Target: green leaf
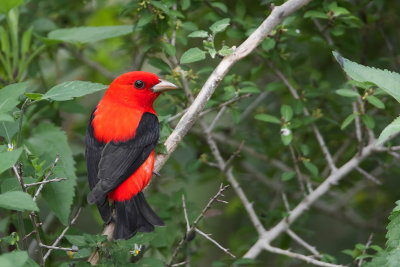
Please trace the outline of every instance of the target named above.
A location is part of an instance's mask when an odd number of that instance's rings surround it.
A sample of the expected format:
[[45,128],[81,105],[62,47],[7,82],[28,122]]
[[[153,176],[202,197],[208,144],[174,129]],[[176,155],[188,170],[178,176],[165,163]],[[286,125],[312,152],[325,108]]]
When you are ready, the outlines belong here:
[[149,59],[148,63],[153,66],[163,71],[167,72],[167,73],[171,71],[171,70],[170,66],[161,59],[159,58],[153,58]]
[[314,177],[318,176],[319,172],[317,166],[310,162],[305,160],[303,160],[303,163],[304,165],[307,169]]
[[163,42],[162,45],[165,51],[169,56],[174,57],[176,54],[176,49],[174,45],[173,47],[173,45],[169,43]]
[[142,15],[137,24],[138,27],[140,27],[144,26],[148,24],[154,20],[155,16],[153,13],[147,13],[147,12],[143,14]]
[[[22,191],[21,187],[18,180],[15,176],[13,177],[3,179],[2,183],[1,184],[1,192],[4,193],[11,191]],[[33,178],[29,177],[23,177],[25,185],[26,184],[37,182],[37,180]]]
[[79,44],[94,43],[103,40],[107,39],[121,36],[126,35],[132,33],[136,28],[130,25],[122,25],[118,26],[101,26],[79,27],[63,29],[59,29],[52,31],[48,34],[48,39],[50,40],[70,43],[75,44]]
[[296,174],[295,172],[291,171],[289,172],[284,172],[281,177],[281,180],[284,181],[288,181],[294,178]]
[[50,89],[47,93],[42,96],[42,99],[47,99],[57,101],[64,101],[73,99],[73,98],[82,96],[103,90],[108,88],[108,85],[96,83],[81,81],[72,81],[68,82],[65,82],[55,86]]
[[212,2],[211,5],[212,6],[219,9],[225,13],[229,12],[228,11],[228,8],[227,7],[224,3],[220,2]]
[[286,145],[286,146],[290,144],[293,138],[293,134],[291,130],[289,128],[285,127],[282,127],[280,131],[281,139],[284,145]]
[[32,211],[39,211],[35,201],[33,201],[32,197],[27,193],[20,191],[10,191],[0,195],[0,207],[6,209],[16,210],[21,211],[27,210]]
[[218,52],[218,54],[222,56],[226,56],[233,53],[233,49],[229,47],[224,45]]
[[22,148],[17,148],[19,149],[14,149],[14,150],[10,152],[11,151],[0,152],[0,174],[12,167],[17,161],[19,158],[22,152]]
[[384,103],[379,99],[377,97],[368,95],[369,96],[366,96],[367,101],[374,106],[380,109],[384,109],[385,107]]
[[191,1],[189,0],[181,0],[181,4],[182,10],[186,10],[190,7],[191,3]]
[[377,144],[378,145],[383,143],[391,136],[399,132],[400,132],[400,117],[397,117],[396,119],[387,126],[385,128],[381,133],[378,139]]
[[27,30],[25,31],[22,37],[21,46],[21,53],[23,56],[29,51],[31,38],[32,34],[33,27],[32,26]]
[[348,115],[341,125],[340,129],[342,130],[344,129],[355,119],[356,115],[357,114],[352,113],[354,114],[350,114],[349,117]]
[[387,226],[387,232],[386,236],[387,240],[386,245],[389,250],[398,248],[400,245],[400,200],[396,201],[396,206],[393,210],[389,217],[389,223]]
[[0,13],[7,14],[12,8],[17,7],[23,3],[23,0],[4,0],[0,1]]
[[[8,33],[4,28],[3,26],[0,26],[0,33],[1,49],[5,54],[7,56],[11,56],[10,47],[10,42]],[[5,2],[7,1],[3,1],[1,2]]]
[[65,235],[65,237],[72,245],[81,246],[85,246],[87,243],[84,236],[80,235]]
[[358,93],[350,89],[338,89],[337,91],[336,89],[336,94],[346,97],[356,97],[361,96]]
[[224,31],[229,25],[230,24],[230,20],[229,18],[225,18],[225,19],[220,20],[216,22],[210,26],[210,29],[213,34]]
[[325,13],[320,11],[314,10],[310,10],[306,12],[305,11],[304,18],[315,18],[328,19],[328,15]]
[[14,135],[18,132],[18,128],[19,128],[18,122],[13,121],[9,122],[0,121],[0,136],[1,136],[5,138],[7,143],[10,144],[12,143],[12,139]]
[[287,105],[282,105],[281,108],[281,114],[284,119],[285,122],[287,122],[291,120],[293,116],[293,111],[291,107]]
[[248,87],[241,88],[240,91],[241,94],[248,93],[260,93],[260,89],[254,86],[246,86]]
[[46,160],[46,165],[50,166],[54,161],[58,153],[60,155],[60,159],[54,171],[54,176],[68,178],[65,181],[49,184],[44,187],[42,195],[49,206],[64,225],[68,225],[68,219],[70,212],[70,208],[73,201],[74,193],[74,188],[76,184],[76,180],[74,162],[65,132],[60,129],[60,128],[48,123],[42,123],[33,130],[31,136],[28,140],[27,144],[31,152],[40,157],[40,161]]
[[[29,254],[25,251],[12,251],[14,252],[6,253],[0,255],[0,266],[5,267],[21,267],[26,266],[26,264],[29,258],[28,255]],[[6,2],[8,1],[4,1],[2,2]]]
[[261,121],[272,123],[278,124],[282,124],[282,121],[278,118],[274,116],[266,114],[256,114],[254,118]]
[[182,56],[179,63],[184,64],[195,62],[202,60],[204,60],[206,57],[206,52],[196,47],[197,48],[192,48],[186,51]]
[[29,99],[34,100],[38,100],[42,99],[43,94],[37,93],[25,93],[25,97],[26,95]]
[[199,31],[195,31],[189,34],[188,37],[193,38],[207,38],[208,36],[208,32],[203,30],[197,30]]
[[364,66],[351,61],[347,59],[342,57],[339,53],[333,51],[333,54],[340,65],[349,76],[353,79],[359,82],[371,82],[375,84],[393,97],[400,103],[400,90],[397,89],[400,83],[400,74],[386,70],[376,69],[376,68]]
[[74,255],[73,253],[73,258],[76,259],[87,258],[91,255],[92,251],[92,249],[90,248],[81,248],[83,249],[79,249]]
[[275,47],[276,43],[275,39],[271,38],[267,38],[262,42],[261,46],[262,45],[263,50],[267,52],[268,51],[272,50]]
[[133,266],[148,267],[163,267],[165,266],[164,262],[159,259],[153,258],[142,258],[140,261],[140,265],[135,265]]
[[366,126],[367,127],[372,130],[375,126],[375,122],[373,118],[368,114],[362,114],[361,118],[362,118],[363,121]]
[[20,103],[19,98],[25,91],[28,87],[28,82],[23,82],[25,83],[19,83],[11,84],[5,87],[0,90],[0,114],[8,113],[14,109],[15,109],[16,105]]

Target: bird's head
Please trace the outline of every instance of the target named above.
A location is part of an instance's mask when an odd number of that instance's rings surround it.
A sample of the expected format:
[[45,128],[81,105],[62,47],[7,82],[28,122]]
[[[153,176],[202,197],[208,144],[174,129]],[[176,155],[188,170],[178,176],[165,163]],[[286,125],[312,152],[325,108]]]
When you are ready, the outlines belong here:
[[124,105],[128,106],[148,108],[152,108],[153,102],[162,92],[177,89],[178,87],[172,83],[158,78],[158,76],[150,72],[138,71],[134,71],[123,74],[115,79],[110,85],[105,95],[105,98]]

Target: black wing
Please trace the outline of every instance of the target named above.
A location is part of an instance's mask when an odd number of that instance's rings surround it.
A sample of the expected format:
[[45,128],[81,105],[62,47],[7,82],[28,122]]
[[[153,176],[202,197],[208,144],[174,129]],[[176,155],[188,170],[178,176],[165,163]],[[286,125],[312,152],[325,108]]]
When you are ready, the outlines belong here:
[[[87,167],[88,179],[89,184],[91,191],[95,186],[99,180],[97,176],[98,174],[98,167],[101,157],[101,153],[103,149],[105,144],[101,142],[98,142],[94,135],[94,130],[92,125],[92,121],[94,117],[94,111],[97,109],[94,109],[91,115],[89,123],[87,128],[85,140],[85,144],[86,146],[85,151],[85,155]],[[101,204],[97,204],[99,211],[104,222],[107,223],[111,220],[112,216],[111,217],[112,211],[107,201]]]
[[110,142],[105,145],[102,151],[98,166],[97,180],[95,185],[88,196],[88,202],[92,204],[95,203],[99,205],[103,205],[106,202],[107,194],[115,189],[140,167],[157,145],[159,137],[159,123],[157,118],[154,114],[148,113],[144,113],[136,130],[135,137],[125,142]]

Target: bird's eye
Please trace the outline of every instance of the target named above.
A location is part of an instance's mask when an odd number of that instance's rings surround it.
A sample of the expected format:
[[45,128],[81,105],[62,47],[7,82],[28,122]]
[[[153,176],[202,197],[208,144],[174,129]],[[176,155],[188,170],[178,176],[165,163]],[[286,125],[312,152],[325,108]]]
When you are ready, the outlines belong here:
[[134,83],[135,88],[140,89],[142,89],[144,86],[145,85],[143,81],[139,80],[136,80]]

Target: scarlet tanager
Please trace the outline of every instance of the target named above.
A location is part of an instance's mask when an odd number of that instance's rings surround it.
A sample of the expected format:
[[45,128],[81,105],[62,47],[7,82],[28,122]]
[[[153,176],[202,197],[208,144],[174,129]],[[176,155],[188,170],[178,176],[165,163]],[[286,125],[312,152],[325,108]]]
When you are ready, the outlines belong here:
[[177,89],[176,85],[158,78],[155,74],[141,71],[134,71],[119,76],[111,83],[104,96],[92,113],[86,134],[86,156],[88,179],[91,191],[87,199],[90,204],[96,204],[103,220],[107,225],[113,218],[111,208],[115,208],[115,227],[113,235],[114,239],[128,239],[138,232],[150,232],[154,230],[154,225],[162,226],[164,223],[147,203],[142,191],[147,185],[153,173],[154,163],[154,150],[159,138],[159,122],[153,106],[154,100],[164,91]]

